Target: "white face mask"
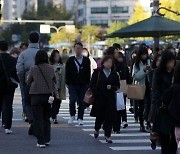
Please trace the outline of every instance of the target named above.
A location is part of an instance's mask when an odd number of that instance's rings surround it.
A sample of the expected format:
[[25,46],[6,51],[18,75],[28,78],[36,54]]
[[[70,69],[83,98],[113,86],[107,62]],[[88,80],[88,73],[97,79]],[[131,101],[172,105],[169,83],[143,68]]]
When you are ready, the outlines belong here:
[[88,53],[87,52],[83,52],[82,55],[86,57],[88,56]]

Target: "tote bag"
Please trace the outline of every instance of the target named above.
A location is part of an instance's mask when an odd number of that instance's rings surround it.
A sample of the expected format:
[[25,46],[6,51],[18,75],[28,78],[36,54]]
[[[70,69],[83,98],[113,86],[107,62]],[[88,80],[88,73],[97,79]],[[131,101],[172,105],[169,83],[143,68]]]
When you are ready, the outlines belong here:
[[124,110],[125,109],[124,96],[123,92],[118,92],[120,91],[116,92],[116,103],[117,111]]
[[124,92],[122,93],[127,94],[127,84],[126,80],[120,80],[120,92]]
[[146,86],[144,85],[128,85],[127,88],[127,96],[129,99],[136,100],[143,100],[145,96],[145,94]]

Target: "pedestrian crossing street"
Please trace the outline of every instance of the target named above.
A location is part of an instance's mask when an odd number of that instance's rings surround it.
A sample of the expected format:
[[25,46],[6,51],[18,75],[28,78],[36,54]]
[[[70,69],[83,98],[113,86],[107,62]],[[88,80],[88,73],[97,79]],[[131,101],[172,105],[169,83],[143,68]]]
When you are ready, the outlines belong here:
[[[139,124],[134,122],[134,118],[132,113],[128,112],[128,125],[130,126],[125,129],[122,128],[120,134],[116,134],[112,133],[112,136],[113,144],[108,144],[108,147],[113,150],[118,151],[148,151],[152,150],[150,146],[149,133],[143,133],[139,131]],[[75,120],[74,125],[77,127],[79,127],[90,136],[94,138],[94,128],[95,118],[89,116],[90,111],[87,111],[86,109],[84,116],[84,124],[83,126],[79,126]],[[59,116],[68,121],[69,117],[70,117],[69,112],[69,106],[67,102],[67,101],[62,103],[60,111],[58,116]],[[103,130],[100,130],[100,132],[98,140],[103,144],[107,144],[104,138]],[[156,150],[160,150],[160,148],[158,146]]]

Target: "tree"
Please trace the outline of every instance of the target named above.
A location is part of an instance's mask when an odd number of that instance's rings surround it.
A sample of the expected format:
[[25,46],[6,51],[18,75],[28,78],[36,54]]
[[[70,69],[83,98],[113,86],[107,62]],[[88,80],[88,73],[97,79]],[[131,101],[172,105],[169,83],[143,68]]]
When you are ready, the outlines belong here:
[[64,30],[63,28],[59,33],[52,33],[51,38],[49,42],[50,44],[54,44],[62,42],[66,42],[72,44],[74,42],[75,42],[76,39],[78,34],[79,33],[77,29],[76,28],[74,33],[66,32],[65,28]]
[[[175,11],[179,11],[180,7],[180,0],[175,0],[173,6],[172,10],[173,9]],[[178,16],[174,14],[172,15],[174,15],[173,19],[180,22],[180,16]]]
[[138,1],[134,9],[134,12],[128,23],[130,25],[143,20],[148,18],[149,17],[148,13],[145,12],[143,7],[141,6],[140,1]]
[[100,27],[96,26],[92,26],[86,25],[84,26],[83,26],[81,30],[82,34],[81,40],[85,43],[88,43],[88,39],[92,45],[93,42],[94,43],[99,40],[98,36],[100,29]]
[[[127,26],[127,23],[123,22],[113,22],[107,30],[107,34],[109,34],[114,32],[122,28]],[[124,39],[121,39],[117,37],[115,38],[108,38],[106,39],[109,46],[110,46],[114,43],[119,43],[120,44],[124,43]]]
[[[33,9],[29,11],[25,11],[22,16],[22,19],[29,20],[67,20],[71,18],[72,14],[69,12],[63,11],[65,10],[61,8],[57,8],[57,7],[52,5],[52,3],[48,3],[47,5],[42,4],[38,6],[38,9],[36,13]],[[35,23],[19,24],[11,24],[10,26],[0,33],[0,38],[6,40],[8,40],[9,44],[12,45],[18,42],[12,42],[12,34],[16,34],[21,35],[21,40],[19,41],[27,42],[28,40],[29,33],[32,31],[39,31],[39,29],[40,25]],[[48,43],[49,39],[49,36],[45,34],[42,34],[41,41],[43,44]],[[54,26],[62,26],[62,24],[54,24]]]

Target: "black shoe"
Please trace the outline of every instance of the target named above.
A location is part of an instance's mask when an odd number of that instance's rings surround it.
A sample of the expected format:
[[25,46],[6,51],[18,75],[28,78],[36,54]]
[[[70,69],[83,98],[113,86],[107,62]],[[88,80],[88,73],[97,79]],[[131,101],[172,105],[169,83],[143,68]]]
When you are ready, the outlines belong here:
[[113,143],[111,138],[109,137],[105,137],[106,142],[109,143]]
[[129,107],[129,111],[132,113],[134,113],[134,109],[131,107],[130,109]]
[[116,131],[113,133],[117,134],[120,134],[120,131]]
[[140,126],[140,132],[146,132],[145,127],[144,126]]
[[53,119],[53,124],[58,124],[58,123],[57,119]]
[[135,123],[138,123],[138,118],[135,118]]
[[94,133],[94,138],[97,139],[99,137],[99,133],[100,132],[96,131]]
[[30,126],[28,133],[29,135],[33,135],[33,127],[31,123]]

